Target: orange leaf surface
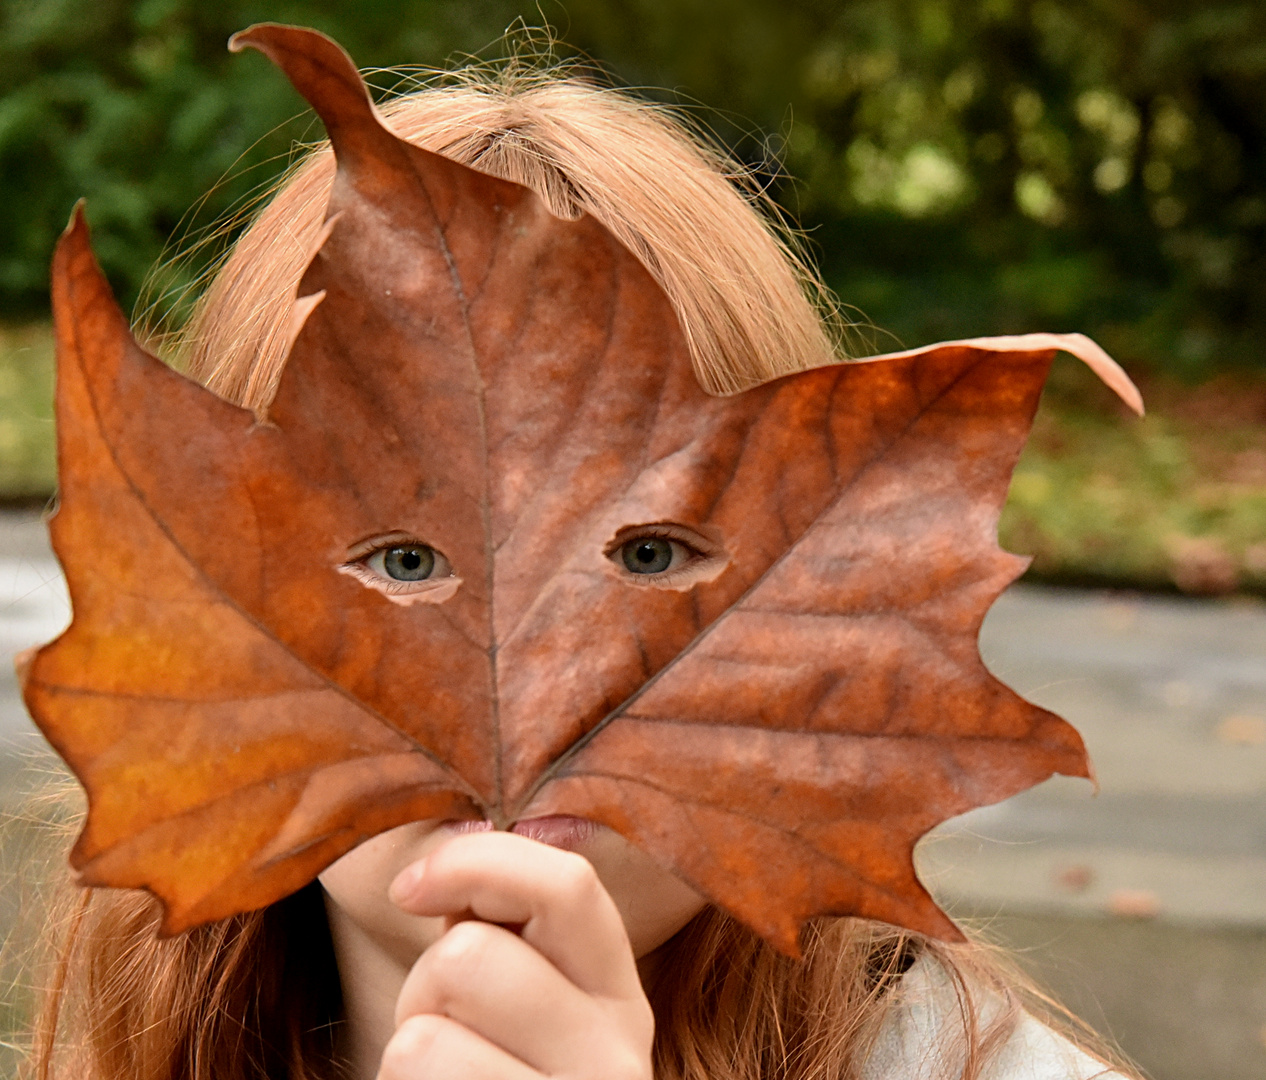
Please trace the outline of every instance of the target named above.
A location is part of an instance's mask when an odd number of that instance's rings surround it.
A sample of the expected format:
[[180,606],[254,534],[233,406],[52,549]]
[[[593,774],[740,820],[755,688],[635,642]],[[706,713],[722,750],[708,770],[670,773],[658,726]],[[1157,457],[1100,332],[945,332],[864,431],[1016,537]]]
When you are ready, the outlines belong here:
[[[789,953],[804,919],[823,913],[860,914],[952,939],[958,933],[915,878],[911,855],[918,837],[946,818],[1011,795],[1055,773],[1088,775],[1083,745],[1071,726],[1008,690],[983,667],[975,640],[986,609],[1025,564],[996,546],[997,517],[1055,351],[1079,354],[1132,402],[1133,386],[1091,341],[1049,335],[961,342],[805,372],[721,399],[699,389],[673,308],[641,263],[593,219],[558,220],[527,190],[401,142],[382,126],[351,60],[314,31],[263,25],[236,37],[276,62],[324,120],[339,163],[326,232],[298,290],[295,339],[278,393],[264,419],[224,402],[139,349],[94,260],[80,214],[60,242],[54,266],[61,502],[50,528],[74,601],[71,628],[34,658],[24,690],[33,717],[88,790],[90,813],[71,857],[85,884],[148,888],[164,902],[168,933],[266,904],[295,890],[364,838],[412,819],[485,817],[501,827],[548,812],[580,815],[613,828]],[[430,546],[451,570],[417,591],[395,592],[365,575],[365,552],[403,541]],[[690,550],[684,569],[639,576],[620,563],[621,543],[650,531]]]

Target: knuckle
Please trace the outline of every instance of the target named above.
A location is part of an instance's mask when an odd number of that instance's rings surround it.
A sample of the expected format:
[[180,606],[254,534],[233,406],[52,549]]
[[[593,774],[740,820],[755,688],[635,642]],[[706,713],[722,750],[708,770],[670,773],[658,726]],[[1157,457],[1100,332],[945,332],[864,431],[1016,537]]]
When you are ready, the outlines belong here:
[[462,867],[464,847],[455,841],[461,837],[447,840],[426,857],[426,874],[429,879],[441,879],[448,878]]
[[457,924],[447,931],[430,949],[429,965],[431,976],[441,988],[450,990],[466,981],[472,971],[478,969],[488,954],[493,944],[494,928],[485,923],[472,920]]
[[422,1075],[420,1069],[433,1054],[436,1045],[442,1038],[446,1022],[442,1017],[432,1014],[419,1014],[407,1018],[398,1027],[384,1049],[379,1074],[379,1080],[415,1080]]
[[574,853],[565,852],[555,879],[557,887],[567,896],[587,900],[599,890],[599,880],[592,864],[582,856]]
[[644,998],[633,1005],[630,1025],[640,1046],[644,1046],[648,1054],[653,1043],[655,1030],[655,1017],[649,1001]]
[[[625,1002],[618,1006],[610,1016],[615,1027],[624,1033],[621,1043],[632,1056],[633,1060],[645,1071],[644,1066],[650,1059],[654,1039],[655,1027],[654,1015],[648,1000],[641,998],[641,1000]],[[632,1074],[641,1076],[642,1072]]]
[[644,1055],[629,1048],[622,1048],[612,1052],[608,1061],[603,1064],[603,1080],[651,1080],[652,1073],[649,1055]]

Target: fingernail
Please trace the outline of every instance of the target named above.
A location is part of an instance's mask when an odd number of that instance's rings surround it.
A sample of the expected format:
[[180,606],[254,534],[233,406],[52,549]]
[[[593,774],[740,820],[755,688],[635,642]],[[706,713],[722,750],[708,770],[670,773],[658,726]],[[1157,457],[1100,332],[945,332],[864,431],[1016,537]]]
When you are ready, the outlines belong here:
[[389,887],[388,894],[390,900],[398,905],[402,904],[413,898],[418,891],[426,869],[426,860],[422,859],[407,867],[398,874]]

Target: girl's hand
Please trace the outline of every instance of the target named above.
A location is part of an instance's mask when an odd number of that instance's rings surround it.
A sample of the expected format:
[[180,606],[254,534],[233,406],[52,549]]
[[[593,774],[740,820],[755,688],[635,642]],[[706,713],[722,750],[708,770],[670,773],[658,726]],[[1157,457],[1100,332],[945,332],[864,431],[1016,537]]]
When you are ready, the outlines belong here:
[[512,834],[488,832],[460,836],[402,872],[391,886],[391,899],[409,914],[449,917],[450,927],[415,963],[397,1000],[395,1032],[384,1052],[378,1080],[651,1080],[652,1017],[621,917],[586,858]]

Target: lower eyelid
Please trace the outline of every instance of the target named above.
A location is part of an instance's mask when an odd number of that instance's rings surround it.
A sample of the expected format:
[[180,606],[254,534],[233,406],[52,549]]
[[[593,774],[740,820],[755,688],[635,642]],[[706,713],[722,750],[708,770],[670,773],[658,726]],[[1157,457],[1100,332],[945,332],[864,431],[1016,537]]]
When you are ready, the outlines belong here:
[[397,594],[414,593],[437,587],[442,583],[454,579],[453,568],[445,556],[436,549],[432,548],[436,562],[431,577],[414,581],[405,581],[393,578],[370,566],[370,562],[392,548],[400,545],[394,543],[370,551],[337,567],[340,571],[354,577],[367,587],[386,593]]
[[425,579],[415,582],[400,581],[388,578],[379,578],[375,583],[383,592],[398,593],[419,591],[419,587],[434,586],[434,579]]
[[[681,534],[690,530],[651,525],[622,529],[605,549],[605,554],[622,581],[634,587],[683,591],[716,579],[730,564],[723,546],[714,542],[701,541],[696,544]],[[668,541],[674,549],[674,560],[667,568],[656,573],[640,574],[628,570],[623,562],[621,553],[627,544],[644,538],[653,538]]]
[[455,594],[463,582],[454,574],[450,565],[445,562],[448,572],[439,578],[434,577],[414,582],[399,581],[379,575],[365,566],[362,559],[336,566],[339,572],[355,578],[362,587],[378,593],[392,603],[402,605],[443,603]]

